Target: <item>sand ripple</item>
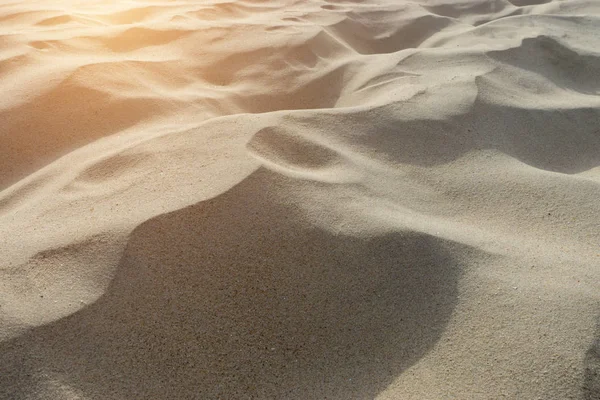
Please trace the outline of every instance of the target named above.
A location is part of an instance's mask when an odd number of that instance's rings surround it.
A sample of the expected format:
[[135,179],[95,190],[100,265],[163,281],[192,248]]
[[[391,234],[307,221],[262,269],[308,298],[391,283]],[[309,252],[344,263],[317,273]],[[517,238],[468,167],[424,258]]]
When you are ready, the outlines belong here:
[[0,292],[0,399],[186,399],[239,398],[350,399],[599,399],[600,225],[600,8],[594,0],[352,1],[126,1],[40,0],[0,4]]

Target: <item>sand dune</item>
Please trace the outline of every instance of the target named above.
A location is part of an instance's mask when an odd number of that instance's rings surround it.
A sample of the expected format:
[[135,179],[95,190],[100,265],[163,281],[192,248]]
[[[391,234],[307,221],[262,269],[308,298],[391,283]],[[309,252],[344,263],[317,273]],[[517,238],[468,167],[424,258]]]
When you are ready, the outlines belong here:
[[366,1],[130,1],[35,0],[0,4],[0,343],[0,399],[600,399],[600,40],[600,8],[595,0],[551,1],[370,0]]

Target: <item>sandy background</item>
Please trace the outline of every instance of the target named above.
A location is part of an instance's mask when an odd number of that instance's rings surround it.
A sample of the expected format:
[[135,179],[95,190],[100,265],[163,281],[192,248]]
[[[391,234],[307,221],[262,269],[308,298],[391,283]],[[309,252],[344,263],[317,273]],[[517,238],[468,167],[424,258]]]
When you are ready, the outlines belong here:
[[153,1],[9,1],[0,3],[0,399],[489,399],[600,400],[600,2],[593,0],[243,1]]

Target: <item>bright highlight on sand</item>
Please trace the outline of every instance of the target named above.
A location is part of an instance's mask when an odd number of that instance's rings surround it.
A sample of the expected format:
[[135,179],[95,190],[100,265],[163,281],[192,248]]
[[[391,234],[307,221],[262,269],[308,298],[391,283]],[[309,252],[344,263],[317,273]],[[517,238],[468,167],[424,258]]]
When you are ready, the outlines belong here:
[[36,1],[0,3],[0,399],[326,399],[600,399],[600,101],[599,8],[593,0],[244,1]]

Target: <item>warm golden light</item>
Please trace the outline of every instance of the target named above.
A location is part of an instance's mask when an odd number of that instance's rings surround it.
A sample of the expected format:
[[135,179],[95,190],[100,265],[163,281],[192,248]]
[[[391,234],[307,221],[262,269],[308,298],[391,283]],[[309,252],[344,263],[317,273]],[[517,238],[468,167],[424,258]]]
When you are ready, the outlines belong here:
[[0,0],[0,400],[137,400],[288,399],[293,400],[600,399],[600,92],[600,7],[595,0]]

